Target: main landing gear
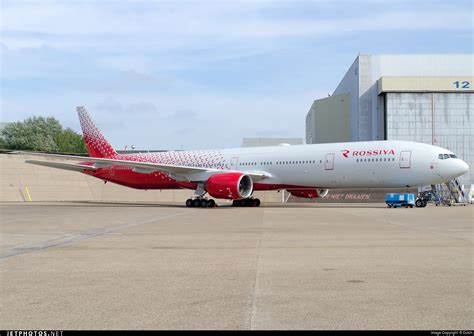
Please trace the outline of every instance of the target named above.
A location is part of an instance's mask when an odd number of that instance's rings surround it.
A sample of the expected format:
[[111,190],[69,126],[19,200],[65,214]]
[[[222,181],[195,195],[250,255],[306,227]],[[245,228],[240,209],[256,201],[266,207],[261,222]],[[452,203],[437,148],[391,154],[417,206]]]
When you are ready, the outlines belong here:
[[[187,207],[192,207],[209,208],[218,207],[213,199],[207,199],[203,196],[208,192],[204,189],[204,185],[201,183],[199,183],[195,192],[196,197],[193,199],[187,199],[185,203]],[[259,207],[261,203],[259,199],[251,197],[252,198],[248,198],[237,200],[233,200],[232,207]]]
[[185,203],[187,208],[188,207],[193,207],[210,208],[215,207],[217,206],[214,200],[212,199],[207,199],[203,196],[207,193],[204,187],[204,183],[199,183],[195,192],[196,197],[193,199],[187,199]]
[[214,200],[212,199],[206,200],[208,199],[200,198],[197,198],[193,199],[187,199],[185,205],[186,203],[186,207],[193,207],[210,208],[215,207],[217,206]]
[[235,200],[233,201],[232,206],[237,207],[259,207],[261,203],[259,199],[257,198],[245,198],[247,199]]
[[[213,199],[198,198],[194,198],[196,199],[187,199],[185,205],[186,203],[186,207],[207,208],[209,208],[218,207]],[[261,203],[261,201],[257,198],[247,198],[245,199],[237,200],[233,200],[232,205],[234,207],[259,207]]]

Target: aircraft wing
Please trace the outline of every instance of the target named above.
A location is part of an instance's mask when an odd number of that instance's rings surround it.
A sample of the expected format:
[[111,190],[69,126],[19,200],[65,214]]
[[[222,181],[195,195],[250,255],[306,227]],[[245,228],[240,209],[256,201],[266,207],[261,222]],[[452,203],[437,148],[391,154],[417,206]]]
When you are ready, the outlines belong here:
[[[218,169],[203,167],[198,167],[186,166],[163,164],[159,163],[134,161],[115,159],[90,157],[86,157],[67,155],[50,154],[26,152],[17,152],[22,154],[46,157],[51,157],[84,162],[91,162],[95,164],[92,166],[78,164],[70,165],[64,163],[62,169],[74,170],[73,167],[85,167],[80,170],[90,168],[94,169],[110,167],[114,165],[120,166],[131,167],[135,171],[140,173],[147,174],[157,171],[168,173],[173,179],[191,181],[206,181],[211,175],[229,172]],[[271,175],[265,172],[244,172],[248,175],[255,181],[271,177]],[[53,166],[51,161],[42,161],[28,160],[25,162],[57,168],[61,168],[59,163]]]
[[62,169],[67,170],[82,172],[85,170],[93,171],[98,169],[97,168],[89,165],[78,164],[72,163],[67,163],[59,162],[47,161],[27,160],[24,162],[28,163],[43,166]]

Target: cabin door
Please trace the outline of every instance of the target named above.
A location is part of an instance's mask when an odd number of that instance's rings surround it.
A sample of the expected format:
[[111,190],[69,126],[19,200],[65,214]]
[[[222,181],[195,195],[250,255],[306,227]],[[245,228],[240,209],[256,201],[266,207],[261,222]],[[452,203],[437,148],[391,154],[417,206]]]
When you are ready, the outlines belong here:
[[333,153],[327,153],[325,159],[325,170],[334,170],[334,158],[335,154]]
[[233,170],[237,170],[238,162],[238,157],[233,157],[230,162],[231,168]]
[[402,151],[400,155],[400,163],[399,161],[400,168],[410,168],[411,164],[411,151]]

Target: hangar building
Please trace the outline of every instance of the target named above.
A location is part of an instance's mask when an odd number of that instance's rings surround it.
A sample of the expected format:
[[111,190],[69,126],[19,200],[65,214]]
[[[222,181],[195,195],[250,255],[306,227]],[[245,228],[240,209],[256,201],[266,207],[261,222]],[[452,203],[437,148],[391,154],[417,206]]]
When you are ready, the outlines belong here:
[[450,150],[469,164],[470,171],[459,179],[462,185],[474,184],[474,54],[363,55],[359,54],[331,96],[314,101],[306,117],[306,143],[315,143],[379,140],[404,140],[421,142],[440,146]]
[[303,138],[243,138],[241,145],[243,147],[248,147],[271,146],[275,146],[284,144],[295,145],[299,145],[304,143]]

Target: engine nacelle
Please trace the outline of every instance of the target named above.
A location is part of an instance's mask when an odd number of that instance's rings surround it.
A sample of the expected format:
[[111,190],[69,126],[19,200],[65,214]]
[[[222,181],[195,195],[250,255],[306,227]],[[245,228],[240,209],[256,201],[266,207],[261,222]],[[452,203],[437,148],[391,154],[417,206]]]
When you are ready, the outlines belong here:
[[292,195],[296,197],[305,198],[311,198],[309,199],[316,198],[321,198],[325,197],[328,193],[330,189],[324,189],[316,188],[306,189],[303,188],[299,189],[287,189],[288,192]]
[[223,173],[213,175],[207,180],[206,187],[207,192],[213,197],[223,199],[241,199],[249,197],[252,193],[253,189],[253,182],[250,176],[240,173]]

